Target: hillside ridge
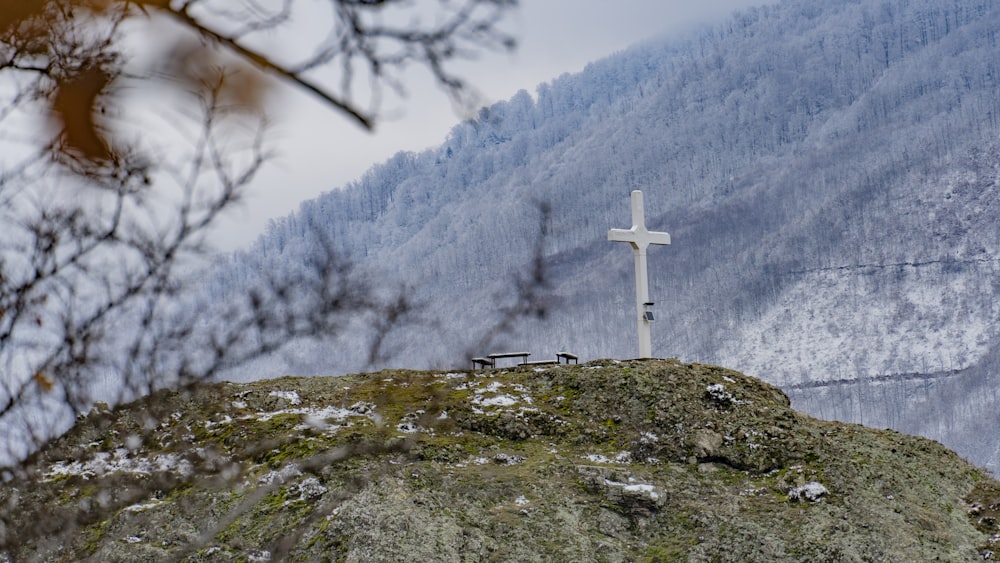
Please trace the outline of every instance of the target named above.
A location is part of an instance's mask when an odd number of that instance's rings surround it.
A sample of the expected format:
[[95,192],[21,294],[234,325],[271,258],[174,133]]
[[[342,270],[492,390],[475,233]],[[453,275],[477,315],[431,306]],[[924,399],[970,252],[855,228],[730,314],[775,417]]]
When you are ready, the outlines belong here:
[[[329,192],[274,223],[252,248],[226,262],[215,282],[216,295],[245,295],[257,275],[294,274],[313,261],[317,240],[329,241],[340,255],[387,288],[405,287],[407,301],[426,305],[427,318],[386,331],[382,323],[360,323],[322,342],[306,339],[231,375],[248,379],[281,373],[338,374],[385,367],[437,368],[464,364],[464,352],[484,339],[506,349],[569,349],[583,357],[623,357],[633,352],[633,270],[630,253],[607,242],[608,229],[627,225],[629,192],[643,190],[649,229],[671,233],[673,245],[649,252],[650,298],[658,304],[652,346],[659,354],[731,367],[787,389],[797,408],[822,417],[869,424],[935,438],[1000,476],[1000,383],[1000,285],[996,284],[1000,246],[1000,40],[1000,3],[989,0],[785,0],[743,11],[698,35],[643,43],[484,109],[426,152],[397,154],[350,184]],[[496,329],[516,301],[517,286],[541,264],[545,317],[527,316],[500,335]],[[914,384],[914,373],[949,374],[933,387]],[[836,381],[822,395],[791,392],[818,381]],[[372,367],[369,349],[374,340],[390,355]]]
[[21,475],[9,475],[0,493],[0,554],[9,560],[192,561],[269,560],[420,561],[633,561],[970,560],[988,557],[999,538],[1000,484],[936,442],[891,431],[817,420],[792,410],[784,392],[757,379],[719,367],[668,360],[604,360],[584,364],[441,372],[394,370],[339,377],[290,377],[246,383],[216,383],[158,392],[143,400],[111,410],[101,406],[37,455]]

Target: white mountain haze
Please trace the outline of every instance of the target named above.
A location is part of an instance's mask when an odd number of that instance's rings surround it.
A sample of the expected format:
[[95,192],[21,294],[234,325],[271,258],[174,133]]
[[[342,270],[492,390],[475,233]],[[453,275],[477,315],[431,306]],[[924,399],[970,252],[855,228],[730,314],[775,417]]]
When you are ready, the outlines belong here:
[[[621,245],[607,242],[608,228],[629,226],[629,192],[644,191],[648,229],[670,232],[674,245],[649,250],[650,290],[658,316],[653,328],[653,355],[723,365],[759,377],[788,391],[795,407],[815,415],[929,436],[994,472],[1000,471],[998,391],[1000,211],[1000,4],[989,0],[830,0],[790,0],[736,14],[730,21],[695,37],[642,44],[488,108],[454,128],[441,146],[417,154],[400,153],[354,182],[301,205],[298,212],[273,222],[251,249],[226,258],[210,282],[213,299],[245,290],[261,272],[293,271],[311,258],[318,232],[373,282],[373,293],[404,287],[409,301],[422,305],[422,320],[387,332],[376,367],[430,368],[466,366],[470,355],[524,348],[540,360],[566,349],[585,359],[634,356],[632,255]],[[287,374],[339,374],[370,367],[367,345],[376,334],[358,321],[358,329],[335,346],[297,342],[286,352],[231,375],[246,379]],[[522,319],[501,335],[490,332],[514,301],[518,281],[530,277],[536,244],[542,244],[546,316]]]

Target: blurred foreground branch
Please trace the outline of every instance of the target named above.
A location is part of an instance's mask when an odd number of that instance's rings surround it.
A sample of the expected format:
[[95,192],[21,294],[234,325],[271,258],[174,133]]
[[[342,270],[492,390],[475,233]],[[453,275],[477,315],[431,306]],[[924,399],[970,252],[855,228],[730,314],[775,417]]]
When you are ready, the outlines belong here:
[[[88,410],[95,400],[115,402],[142,396],[155,389],[207,380],[223,370],[276,350],[294,338],[334,337],[356,318],[380,319],[376,331],[383,335],[394,321],[412,316],[412,305],[399,296],[375,295],[367,281],[337,256],[330,241],[320,241],[317,257],[300,273],[268,272],[253,290],[220,303],[195,299],[213,225],[233,206],[270,158],[264,109],[274,78],[305,89],[362,127],[372,128],[385,90],[405,94],[403,74],[410,67],[423,67],[452,98],[460,100],[470,91],[448,64],[483,49],[512,48],[513,39],[499,27],[515,0],[443,0],[432,2],[337,0],[307,2],[300,0],[20,0],[0,9],[0,314],[0,431],[5,437],[0,465],[16,463]],[[380,338],[376,337],[370,357],[379,356]]]
[[[499,25],[516,0],[438,0],[433,2],[338,0],[311,3],[297,0],[19,0],[0,9],[0,437],[0,479],[30,478],[31,460],[44,445],[86,415],[105,416],[108,406],[132,400],[146,400],[147,432],[159,424],[154,392],[166,388],[190,389],[250,360],[279,351],[291,340],[335,338],[365,322],[372,335],[368,357],[372,363],[382,357],[385,335],[401,322],[413,323],[418,308],[404,293],[377,288],[338,254],[334,242],[317,234],[309,260],[299,270],[262,269],[246,292],[221,298],[204,289],[212,226],[234,205],[271,157],[264,108],[274,78],[304,89],[363,128],[373,127],[386,90],[405,95],[404,71],[422,66],[455,101],[467,103],[470,89],[448,64],[483,49],[512,48],[513,40]],[[58,537],[134,502],[198,482],[232,483],[243,471],[208,454],[190,478],[172,481],[156,478],[102,481],[101,502],[54,515],[40,513],[21,529],[4,515],[0,520],[0,555],[11,546]],[[354,445],[299,460],[303,470],[363,454],[405,451],[404,445]],[[127,448],[142,444],[143,435],[129,436]],[[208,536],[193,543],[186,554],[206,543]]]

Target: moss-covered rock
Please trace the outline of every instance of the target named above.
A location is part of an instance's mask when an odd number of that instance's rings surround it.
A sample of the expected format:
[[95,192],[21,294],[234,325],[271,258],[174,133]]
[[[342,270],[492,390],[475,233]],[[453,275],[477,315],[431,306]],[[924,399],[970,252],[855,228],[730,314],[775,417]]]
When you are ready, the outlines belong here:
[[0,494],[0,560],[193,561],[486,561],[795,561],[972,560],[990,556],[999,539],[1000,484],[933,441],[858,426],[819,421],[793,411],[782,391],[757,380],[723,368],[667,360],[622,362],[603,360],[583,365],[514,368],[452,373],[391,371],[342,377],[286,378],[243,384],[215,384],[158,393],[137,403],[94,413],[42,452],[25,471],[11,472]]

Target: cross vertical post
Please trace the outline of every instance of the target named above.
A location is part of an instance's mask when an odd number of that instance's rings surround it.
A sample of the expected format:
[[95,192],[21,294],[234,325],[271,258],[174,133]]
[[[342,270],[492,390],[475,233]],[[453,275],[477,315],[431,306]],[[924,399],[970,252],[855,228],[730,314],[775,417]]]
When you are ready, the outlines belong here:
[[632,229],[610,229],[608,233],[608,241],[629,242],[632,246],[634,251],[636,283],[636,311],[638,334],[639,358],[652,358],[650,324],[652,320],[652,312],[647,308],[653,305],[649,300],[648,278],[646,256],[646,249],[650,244],[667,245],[671,243],[669,234],[665,232],[649,232],[645,226],[643,194],[639,189],[631,192]]

